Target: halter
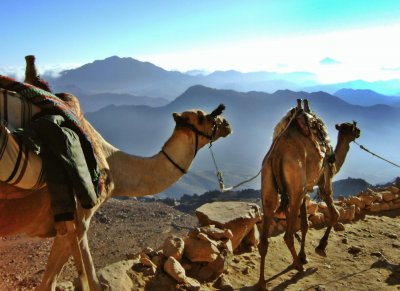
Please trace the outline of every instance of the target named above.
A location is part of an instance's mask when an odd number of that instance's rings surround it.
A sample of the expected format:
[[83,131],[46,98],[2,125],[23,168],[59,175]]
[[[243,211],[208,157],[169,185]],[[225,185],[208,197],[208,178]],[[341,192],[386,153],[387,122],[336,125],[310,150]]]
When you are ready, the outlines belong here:
[[[193,124],[187,122],[182,120],[182,121],[177,122],[176,127],[177,128],[181,127],[184,128],[188,128],[195,133],[195,149],[194,158],[197,154],[198,150],[198,143],[199,135],[209,140],[211,145],[211,143],[215,136],[217,128],[215,120],[213,119],[212,124],[213,122],[213,126],[211,135],[205,133],[196,128]],[[187,174],[187,170],[183,169],[180,165],[178,165],[165,151],[163,147],[161,151],[168,160],[183,174]]]

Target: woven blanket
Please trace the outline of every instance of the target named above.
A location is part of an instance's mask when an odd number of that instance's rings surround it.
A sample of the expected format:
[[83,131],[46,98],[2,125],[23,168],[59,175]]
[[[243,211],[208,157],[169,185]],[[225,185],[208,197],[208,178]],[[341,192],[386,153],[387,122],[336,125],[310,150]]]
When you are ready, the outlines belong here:
[[0,88],[15,92],[19,94],[21,98],[38,107],[42,114],[50,114],[61,115],[65,118],[66,122],[65,126],[71,129],[78,134],[79,138],[92,179],[95,188],[98,193],[100,190],[100,174],[92,145],[90,140],[81,126],[78,118],[75,112],[62,100],[53,94],[49,92],[28,84],[19,82],[12,78],[0,75]]
[[0,181],[24,189],[39,189],[45,185],[43,174],[42,161],[40,157],[31,151],[20,141],[7,130],[4,125],[0,124],[0,163],[1,167],[0,176]]

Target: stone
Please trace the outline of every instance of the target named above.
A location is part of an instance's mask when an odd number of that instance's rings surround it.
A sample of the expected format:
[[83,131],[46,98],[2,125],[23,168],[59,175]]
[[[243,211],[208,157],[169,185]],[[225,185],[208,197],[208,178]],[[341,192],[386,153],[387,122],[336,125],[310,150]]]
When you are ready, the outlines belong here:
[[182,257],[184,250],[184,241],[182,238],[175,236],[171,236],[164,240],[163,248],[162,248],[164,256],[169,257],[173,257],[179,261]]
[[341,223],[339,222],[334,225],[334,230],[337,231],[343,231],[345,230],[345,226]]
[[353,197],[349,197],[346,201],[346,204],[349,205],[355,205],[361,209],[364,209],[366,205],[365,204],[365,203],[361,198],[356,196],[351,196]]
[[370,204],[369,208],[368,208],[370,212],[380,212],[381,210],[381,204],[377,203],[373,203],[371,204]]
[[354,220],[355,218],[355,213],[356,207],[355,205],[351,205],[344,208],[340,208],[338,209],[340,214],[339,219],[339,221],[349,222]]
[[363,249],[359,246],[353,245],[354,246],[350,246],[348,249],[348,252],[351,254],[355,255],[361,252],[362,250]]
[[105,290],[114,291],[128,291],[132,290],[134,286],[132,281],[127,273],[132,267],[135,262],[134,260],[128,260],[126,261],[121,261],[107,266],[103,268],[98,272],[98,276],[100,283],[104,286],[106,286]]
[[400,193],[400,189],[398,187],[394,186],[389,186],[388,189],[390,191],[394,194],[398,194]]
[[188,236],[185,239],[185,243],[184,254],[186,258],[193,262],[211,262],[216,259],[220,252],[216,246],[211,242],[206,240],[202,240]]
[[369,188],[365,189],[365,190],[358,194],[358,196],[361,200],[365,202],[366,206],[368,206],[375,202],[378,202],[382,200],[382,196],[378,193]]
[[214,225],[223,229],[228,229],[233,233],[232,244],[234,250],[239,246],[241,242],[252,229],[255,224],[261,220],[260,208],[257,204],[244,202],[230,201],[232,202],[214,202],[205,204],[197,209],[196,212],[197,217],[201,226]]
[[164,271],[169,275],[175,280],[178,282],[183,283],[181,282],[186,282],[186,274],[185,270],[179,262],[173,257],[168,257],[168,258],[164,264]]
[[210,238],[219,240],[220,239],[232,239],[233,237],[231,230],[225,228],[223,229],[219,228],[214,225],[206,225],[208,226],[203,226],[199,228],[199,231],[208,235]]
[[307,207],[307,211],[308,215],[315,215],[315,214],[318,210],[318,203],[317,203],[314,201],[310,200],[310,201]]
[[388,190],[384,191],[381,191],[380,193],[382,196],[383,201],[387,202],[395,200],[398,196],[398,195],[393,193],[392,191]]
[[224,276],[220,276],[215,282],[213,286],[219,290],[224,291],[233,291],[234,289],[231,282],[230,283],[229,279]]
[[309,217],[309,221],[311,221],[313,226],[316,227],[323,226],[321,225],[325,224],[325,215],[322,213],[318,212],[314,215]]
[[252,229],[243,240],[243,243],[251,247],[256,247],[259,245],[260,241],[260,233],[259,233],[257,225],[255,224]]

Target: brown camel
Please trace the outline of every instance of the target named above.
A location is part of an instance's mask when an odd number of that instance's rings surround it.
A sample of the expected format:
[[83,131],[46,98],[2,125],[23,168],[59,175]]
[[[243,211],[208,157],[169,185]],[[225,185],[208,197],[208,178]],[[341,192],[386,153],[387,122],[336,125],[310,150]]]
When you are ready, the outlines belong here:
[[[263,210],[264,214],[261,241],[259,245],[260,260],[260,273],[258,286],[265,290],[264,272],[266,255],[268,248],[268,236],[270,223],[278,206],[279,198],[278,194],[281,194],[281,202],[280,209],[286,211],[287,227],[284,237],[285,242],[290,251],[293,258],[292,266],[301,272],[307,261],[304,247],[308,225],[305,200],[306,194],[312,191],[316,184],[319,188],[319,194],[327,204],[330,214],[327,229],[316,250],[318,254],[326,256],[325,251],[329,234],[333,225],[337,222],[339,214],[333,203],[332,179],[334,175],[342,166],[352,141],[359,137],[360,132],[355,123],[343,123],[335,127],[339,131],[337,145],[332,156],[326,130],[321,120],[309,111],[308,103],[305,99],[304,111],[299,104],[297,108],[290,111],[275,128],[274,140],[270,149],[263,161],[261,186]],[[294,243],[295,226],[300,211],[301,221],[301,231],[302,235],[300,253],[296,254]]]
[[[42,281],[36,290],[55,290],[57,279],[68,258],[72,255],[75,261],[83,290],[100,290],[100,285],[94,267],[89,248],[87,234],[91,218],[100,205],[113,196],[123,196],[136,197],[159,193],[180,179],[189,168],[198,150],[208,143],[227,136],[231,133],[231,127],[227,120],[221,116],[225,106],[221,105],[208,115],[203,110],[190,110],[179,114],[173,113],[176,126],[171,136],[166,142],[159,153],[151,157],[141,157],[127,154],[110,145],[86,120],[82,118],[82,124],[93,143],[105,181],[102,193],[96,206],[89,210],[81,208],[78,202],[74,222],[66,222],[67,233],[62,235],[56,231],[51,207],[49,193],[46,187],[36,191],[22,190],[0,182],[0,197],[21,197],[18,199],[0,199],[0,236],[5,236],[25,233],[31,236],[48,237],[55,236]],[[75,99],[68,95],[68,99]]]

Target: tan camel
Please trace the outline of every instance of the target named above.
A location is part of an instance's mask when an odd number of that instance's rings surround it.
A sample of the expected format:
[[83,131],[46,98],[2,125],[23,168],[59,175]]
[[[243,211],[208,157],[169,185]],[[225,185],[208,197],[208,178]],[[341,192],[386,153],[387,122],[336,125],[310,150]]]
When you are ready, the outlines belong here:
[[74,257],[83,290],[100,290],[100,285],[94,267],[88,244],[87,232],[91,218],[100,205],[113,196],[124,196],[135,197],[159,193],[180,179],[189,168],[198,150],[208,143],[227,136],[231,133],[231,127],[227,120],[221,116],[224,106],[221,105],[209,115],[201,110],[189,110],[180,114],[173,113],[176,126],[171,136],[166,142],[159,153],[151,157],[141,157],[127,154],[110,145],[87,121],[83,119],[83,125],[94,144],[94,148],[99,158],[99,163],[106,178],[102,193],[97,205],[93,209],[86,210],[77,205],[75,223],[65,223],[68,231],[66,235],[57,235],[54,223],[49,194],[46,187],[33,193],[27,190],[21,190],[0,182],[0,195],[9,196],[13,195],[23,198],[7,200],[0,198],[0,236],[4,236],[25,233],[31,236],[48,237],[55,236],[42,281],[36,290],[55,290],[57,279],[64,265],[70,256]]
[[[265,289],[264,272],[266,255],[268,248],[268,236],[270,223],[278,206],[279,194],[281,194],[281,204],[280,209],[286,211],[287,227],[284,237],[285,242],[290,251],[293,258],[292,266],[302,272],[303,265],[307,263],[304,247],[306,234],[308,230],[308,225],[305,200],[306,194],[312,191],[315,185],[319,186],[319,194],[327,204],[330,214],[327,229],[316,250],[318,254],[326,256],[325,249],[331,228],[337,222],[339,215],[333,203],[332,179],[334,175],[341,167],[350,148],[349,144],[360,136],[360,132],[355,123],[343,123],[335,127],[339,131],[337,145],[334,152],[336,160],[332,159],[333,155],[329,153],[330,146],[319,139],[315,134],[320,131],[320,136],[327,136],[326,130],[316,116],[311,117],[319,128],[316,133],[310,119],[308,103],[305,99],[305,111],[301,107],[301,102],[296,109],[292,109],[277,126],[272,145],[263,162],[261,184],[263,210],[264,214],[261,241],[259,245],[260,261],[260,273],[258,285],[261,289]],[[302,235],[300,253],[296,254],[294,243],[295,226],[300,211]],[[307,127],[307,120],[311,125]]]

